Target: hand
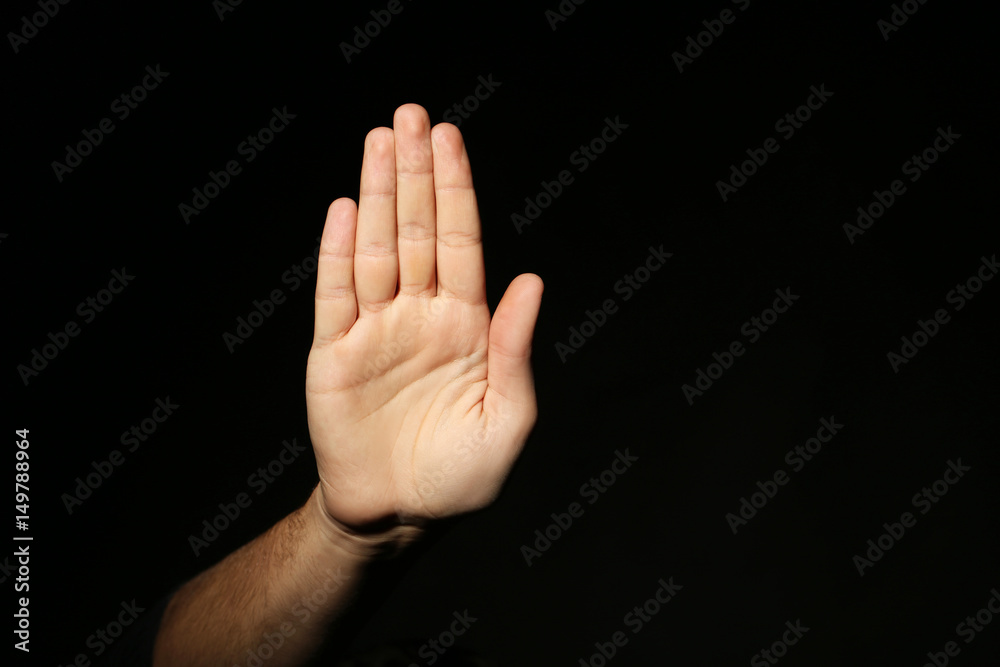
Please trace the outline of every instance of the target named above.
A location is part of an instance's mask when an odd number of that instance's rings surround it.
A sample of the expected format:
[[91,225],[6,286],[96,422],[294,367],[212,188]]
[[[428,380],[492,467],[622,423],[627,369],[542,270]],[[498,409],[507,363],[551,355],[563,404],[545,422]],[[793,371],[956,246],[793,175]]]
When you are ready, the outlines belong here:
[[425,109],[411,103],[396,110],[392,128],[374,128],[366,138],[358,206],[347,197],[331,204],[322,237],[317,283],[314,340],[307,364],[306,389],[309,428],[318,463],[322,503],[332,519],[354,529],[393,517],[424,519],[440,518],[481,508],[493,501],[535,422],[537,411],[530,361],[531,341],[544,287],[538,275],[522,274],[510,283],[491,320],[486,298],[479,215],[468,158],[460,131],[450,123],[432,127]]

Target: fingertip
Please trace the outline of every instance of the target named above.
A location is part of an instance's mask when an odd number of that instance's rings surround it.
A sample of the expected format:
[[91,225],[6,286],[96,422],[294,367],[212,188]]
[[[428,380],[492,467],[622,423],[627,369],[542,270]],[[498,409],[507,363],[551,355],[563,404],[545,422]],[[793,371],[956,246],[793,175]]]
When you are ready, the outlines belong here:
[[451,123],[443,122],[434,126],[431,131],[431,138],[435,149],[444,154],[453,157],[459,157],[464,147],[464,142],[461,132],[458,127]]
[[337,218],[348,212],[356,211],[357,205],[354,199],[345,196],[335,200],[328,206],[327,219]]
[[429,116],[426,110],[421,105],[414,103],[407,103],[398,107],[394,113],[393,122],[393,127],[413,126],[419,129],[430,126]]
[[544,282],[537,274],[525,273],[517,276],[512,280],[508,289],[512,303],[513,312],[519,317],[530,311],[535,312],[540,306],[544,290]]
[[540,296],[544,293],[544,281],[539,275],[532,273],[525,273],[520,275],[515,279],[525,283],[525,289],[529,289],[533,292]]
[[353,244],[354,236],[354,230],[357,214],[357,204],[352,198],[342,197],[335,200],[329,205],[321,241],[323,245],[331,245],[337,247],[344,245],[349,241]]
[[369,131],[366,136],[365,143],[365,154],[379,154],[387,151],[394,151],[394,134],[392,129],[387,127],[377,127]]

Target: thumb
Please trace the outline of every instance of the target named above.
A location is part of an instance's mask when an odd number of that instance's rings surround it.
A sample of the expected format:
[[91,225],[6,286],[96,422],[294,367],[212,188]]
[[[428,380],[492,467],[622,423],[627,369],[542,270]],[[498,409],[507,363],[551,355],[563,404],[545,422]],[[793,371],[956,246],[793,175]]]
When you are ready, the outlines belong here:
[[518,406],[530,406],[533,413],[535,406],[534,386],[530,363],[532,337],[540,306],[544,285],[540,277],[534,274],[521,274],[514,279],[508,287],[494,314],[490,325],[487,364],[488,368],[487,381],[489,389],[493,390],[501,401],[506,400]]

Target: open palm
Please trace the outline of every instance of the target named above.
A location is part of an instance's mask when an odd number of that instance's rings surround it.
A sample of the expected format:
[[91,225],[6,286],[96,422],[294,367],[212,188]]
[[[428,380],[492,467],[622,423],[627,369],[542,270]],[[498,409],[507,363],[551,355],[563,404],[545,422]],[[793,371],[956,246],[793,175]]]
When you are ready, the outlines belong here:
[[332,518],[358,528],[391,517],[439,518],[484,507],[493,500],[535,422],[537,411],[530,365],[531,338],[541,301],[542,282],[535,274],[523,274],[512,281],[491,319],[486,299],[479,216],[468,157],[458,128],[444,123],[431,128],[425,109],[409,103],[396,110],[392,129],[376,128],[366,137],[359,203],[343,197],[330,206],[321,242],[316,299],[316,325],[305,379],[309,426],[318,464],[323,500]]

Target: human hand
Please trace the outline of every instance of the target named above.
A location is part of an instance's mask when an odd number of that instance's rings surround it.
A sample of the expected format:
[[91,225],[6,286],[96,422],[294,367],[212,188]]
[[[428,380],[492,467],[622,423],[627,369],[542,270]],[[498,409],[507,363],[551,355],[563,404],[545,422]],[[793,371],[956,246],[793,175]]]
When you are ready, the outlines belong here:
[[410,103],[396,110],[392,128],[375,128],[366,137],[359,204],[345,197],[331,203],[322,237],[317,282],[314,339],[307,366],[306,389],[309,427],[319,471],[322,502],[331,518],[351,528],[362,528],[396,515],[421,519],[439,518],[478,509],[493,501],[535,422],[537,411],[530,361],[532,335],[544,287],[538,275],[522,274],[511,282],[491,319],[487,303],[479,218],[470,165],[460,131],[448,123],[432,127],[425,109]]

